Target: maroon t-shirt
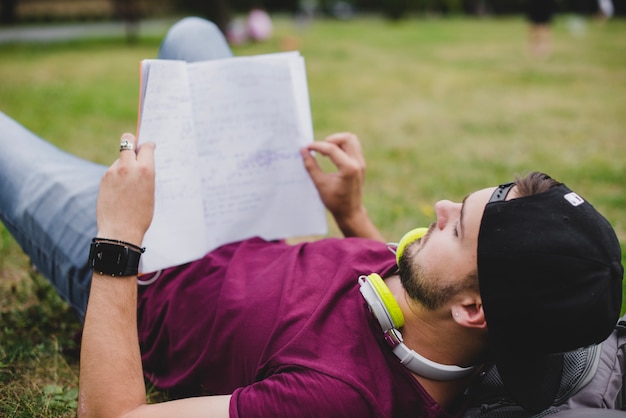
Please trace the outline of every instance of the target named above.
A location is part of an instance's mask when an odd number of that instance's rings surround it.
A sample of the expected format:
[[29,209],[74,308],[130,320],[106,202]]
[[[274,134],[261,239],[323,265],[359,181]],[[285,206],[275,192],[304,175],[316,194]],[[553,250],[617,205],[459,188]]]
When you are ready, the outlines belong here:
[[359,291],[358,276],[376,272],[384,276],[390,274],[396,266],[394,256],[382,243],[361,239],[330,239],[291,246],[281,242],[269,242],[257,238],[224,246],[189,264],[165,270],[153,284],[139,288],[139,335],[145,374],[157,387],[172,390],[177,395],[232,394],[229,413],[233,417],[439,417],[447,416],[402,365],[384,341],[380,327]]

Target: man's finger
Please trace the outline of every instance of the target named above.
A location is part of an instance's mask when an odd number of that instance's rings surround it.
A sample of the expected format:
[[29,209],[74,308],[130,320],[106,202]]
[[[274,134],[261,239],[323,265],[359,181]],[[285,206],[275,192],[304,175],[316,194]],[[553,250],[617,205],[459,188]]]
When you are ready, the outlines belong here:
[[319,142],[315,142],[308,145],[309,149],[316,151],[329,158],[339,171],[347,170],[351,170],[358,166],[361,166],[365,162],[360,159],[355,158],[350,155],[342,148],[339,145],[332,142],[324,141]]
[[152,167],[154,164],[154,152],[156,145],[152,142],[146,142],[141,145],[137,151],[137,161],[150,164]]
[[316,159],[311,154],[311,150],[308,148],[302,148],[300,151],[303,161],[305,168],[315,183],[319,176],[324,174],[318,163]]
[[355,134],[348,132],[342,132],[340,133],[336,133],[328,136],[325,141],[335,144],[343,150],[351,157],[357,160],[361,164],[365,164],[365,162],[360,142],[358,138]]
[[120,160],[125,161],[131,159],[136,159],[137,140],[134,135],[128,133],[124,133],[120,139]]

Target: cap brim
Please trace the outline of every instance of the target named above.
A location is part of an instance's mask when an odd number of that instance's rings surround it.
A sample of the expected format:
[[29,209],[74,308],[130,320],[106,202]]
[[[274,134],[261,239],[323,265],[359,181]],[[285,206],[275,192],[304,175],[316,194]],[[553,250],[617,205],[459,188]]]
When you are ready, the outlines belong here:
[[515,401],[531,412],[539,412],[551,406],[555,399],[560,385],[563,368],[563,354],[558,354],[542,357],[524,358],[524,354],[520,353],[518,357],[496,360],[498,371],[506,389]]

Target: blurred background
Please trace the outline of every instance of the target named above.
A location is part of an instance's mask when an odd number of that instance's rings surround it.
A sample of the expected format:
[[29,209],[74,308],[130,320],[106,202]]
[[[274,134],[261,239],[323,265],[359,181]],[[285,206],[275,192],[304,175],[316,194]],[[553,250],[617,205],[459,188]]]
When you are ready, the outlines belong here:
[[[525,0],[0,0],[0,24],[5,25],[24,23],[62,21],[89,21],[119,19],[133,22],[141,19],[168,16],[179,14],[190,14],[202,16],[214,21],[225,33],[235,15],[248,12],[253,9],[262,9],[270,13],[285,13],[307,15],[312,14],[330,16],[341,19],[349,19],[358,14],[371,13],[379,13],[392,20],[400,19],[417,14],[449,16],[461,14],[473,16],[504,16],[525,13],[529,2]],[[586,15],[601,14],[604,0],[558,0],[558,12]],[[618,16],[626,14],[626,2],[619,0],[614,2],[610,1],[611,15]]]
[[[341,0],[154,0],[1,0],[2,22],[6,24],[29,21],[48,21],[58,19],[104,19],[135,14],[145,17],[178,12],[206,15],[220,22],[227,22],[229,14],[245,12],[253,8],[262,8],[271,13],[282,12],[314,11],[334,15],[342,15],[348,10],[355,12],[383,13],[391,18],[400,18],[412,13],[463,13],[475,15],[492,14],[498,15],[519,13],[524,11],[527,5],[526,0]],[[586,14],[597,12],[599,2],[595,0],[559,0],[559,11]],[[624,14],[626,7],[622,1],[616,1],[614,5],[616,15]]]

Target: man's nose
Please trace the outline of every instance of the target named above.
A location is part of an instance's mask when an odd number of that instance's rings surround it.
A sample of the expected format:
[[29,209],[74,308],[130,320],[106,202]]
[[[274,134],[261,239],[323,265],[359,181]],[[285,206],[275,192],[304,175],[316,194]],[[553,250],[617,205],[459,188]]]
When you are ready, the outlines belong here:
[[450,221],[455,219],[459,216],[461,207],[461,203],[456,203],[449,200],[441,200],[436,203],[434,207],[437,220],[437,227],[442,231]]

